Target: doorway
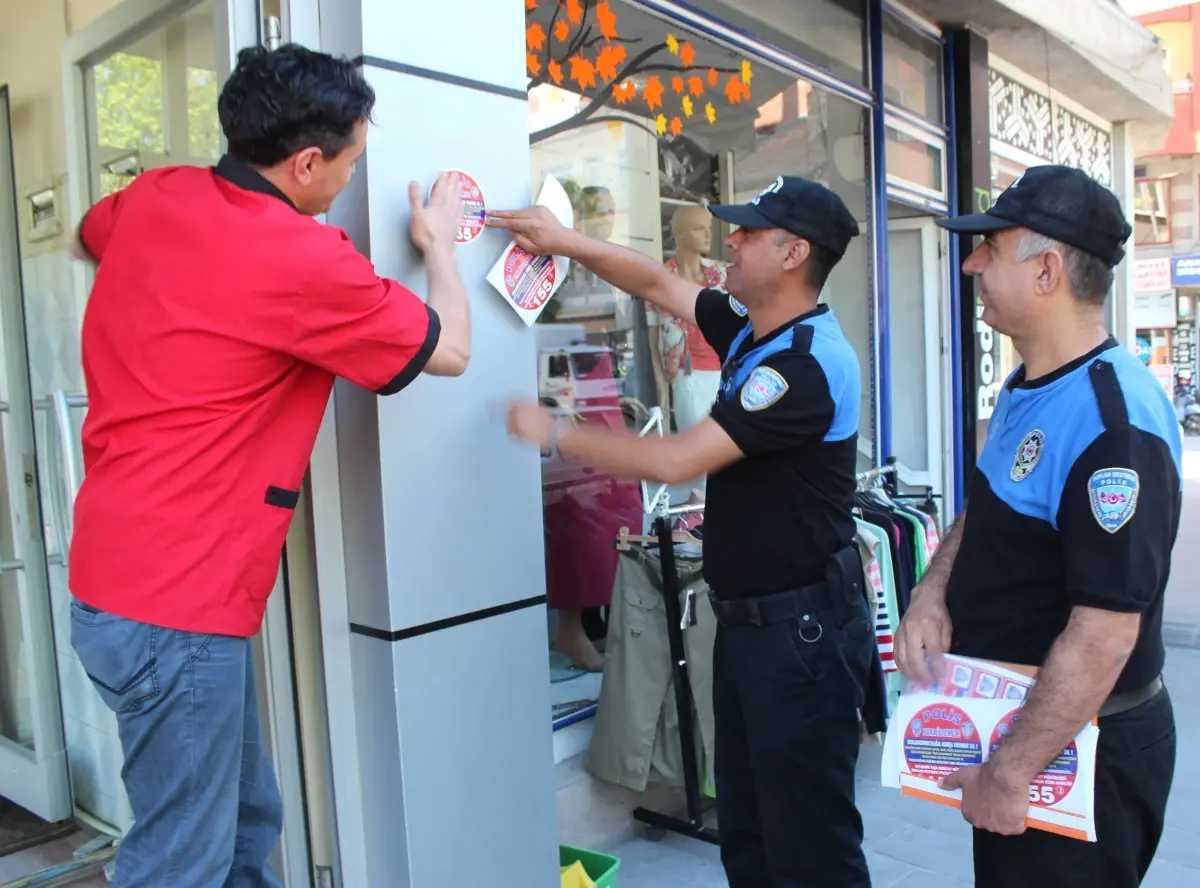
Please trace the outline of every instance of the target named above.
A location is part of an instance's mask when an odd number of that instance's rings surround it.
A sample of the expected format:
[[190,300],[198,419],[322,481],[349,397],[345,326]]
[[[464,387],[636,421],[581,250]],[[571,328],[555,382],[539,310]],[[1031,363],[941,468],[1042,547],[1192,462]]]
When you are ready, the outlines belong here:
[[[80,433],[88,405],[80,360],[81,324],[94,271],[41,241],[22,257],[14,183],[6,113],[0,113],[0,462],[5,493],[0,492],[0,795],[51,821],[77,816],[119,834],[132,819],[120,777],[123,759],[112,713],[102,704],[71,648],[67,573],[73,503],[84,474]],[[67,165],[56,223],[64,233],[74,232],[86,209],[145,171],[168,164],[212,165],[225,149],[217,115],[217,97],[239,48],[261,42],[277,46],[286,27],[279,0],[114,0],[109,9],[65,39],[61,62]],[[335,825],[309,498],[302,497],[263,627],[253,642],[263,730],[278,776],[285,809],[284,835],[272,862],[287,888],[333,888],[338,885]]]
[[952,488],[946,474],[953,469],[949,453],[952,429],[949,408],[950,361],[947,302],[948,282],[941,258],[944,254],[944,236],[930,215],[911,215],[913,208],[889,205],[888,238],[891,350],[890,382],[893,407],[892,449],[897,461],[897,480],[901,487],[925,491],[939,498]]

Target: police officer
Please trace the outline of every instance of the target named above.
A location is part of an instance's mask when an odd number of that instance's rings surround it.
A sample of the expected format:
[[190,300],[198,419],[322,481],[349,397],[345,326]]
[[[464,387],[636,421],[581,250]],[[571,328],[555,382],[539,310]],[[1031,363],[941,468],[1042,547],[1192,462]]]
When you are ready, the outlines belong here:
[[[1024,361],[1003,385],[970,488],[968,508],[944,541],[899,628],[895,651],[903,673],[926,680],[941,651],[1038,667],[1038,679],[1014,728],[987,763],[955,772],[945,785],[962,790],[962,815],[974,825],[975,884],[981,888],[1065,884],[1128,888],[1141,884],[1162,832],[1177,748],[1172,704],[1163,683],[1162,599],[1181,512],[1181,438],[1172,407],[1158,381],[1103,327],[1103,307],[1131,229],[1115,196],[1080,171],[1058,166],[1031,167],[986,213],[945,221],[943,228],[984,237],[962,268],[979,279],[984,322],[1009,336]],[[1097,844],[1024,828],[1026,811],[1040,789],[1035,782],[1090,718],[1100,715],[1095,797]]]
[[728,292],[687,282],[643,254],[566,230],[544,209],[489,213],[489,224],[510,230],[517,244],[536,253],[569,256],[617,287],[696,325],[724,361],[721,386],[710,416],[677,436],[640,438],[622,430],[560,424],[536,404],[513,405],[508,424],[513,436],[615,474],[673,484],[708,475],[703,566],[718,622],[714,660],[715,771],[722,858],[731,888],[788,888],[814,885],[866,888],[870,882],[861,846],[862,822],[854,802],[854,775],[859,746],[859,720],[875,644],[854,537],[853,505],[861,382],[859,362],[828,306],[817,302],[825,281],[859,228],[839,197],[819,183],[785,175],[747,205],[709,207],[715,216],[738,227],[725,241],[729,250]]

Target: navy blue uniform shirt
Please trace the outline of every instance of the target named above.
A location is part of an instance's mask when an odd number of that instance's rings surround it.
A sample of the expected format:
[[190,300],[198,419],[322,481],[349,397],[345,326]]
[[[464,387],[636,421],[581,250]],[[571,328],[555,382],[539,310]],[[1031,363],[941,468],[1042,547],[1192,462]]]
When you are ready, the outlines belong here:
[[852,513],[856,483],[857,443],[861,395],[859,359],[826,304],[755,340],[745,309],[728,292],[708,288],[700,293],[696,306],[697,327],[717,353],[725,356],[721,385],[711,415],[743,452],[745,458],[708,477],[704,533],[705,578],[719,598],[757,597],[823,581],[829,556],[853,543],[857,528]]
[[1143,615],[1139,640],[1114,689],[1118,692],[1142,687],[1159,675],[1165,662],[1161,634],[1163,597],[1181,510],[1181,436],[1175,413],[1162,387],[1136,357],[1110,339],[1094,351],[1039,379],[1026,380],[1021,366],[1005,384],[989,424],[987,440],[972,481],[961,543],[947,589],[947,603],[953,625],[953,653],[1040,667],[1067,622],[1074,605]]

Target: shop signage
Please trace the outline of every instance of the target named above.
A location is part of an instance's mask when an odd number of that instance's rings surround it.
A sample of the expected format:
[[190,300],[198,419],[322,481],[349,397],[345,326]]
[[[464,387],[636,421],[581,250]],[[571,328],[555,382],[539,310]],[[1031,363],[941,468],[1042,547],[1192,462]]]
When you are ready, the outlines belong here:
[[1172,266],[1170,257],[1135,260],[1133,264],[1134,276],[1134,292],[1155,291],[1161,292],[1172,288]]
[[1190,383],[1195,379],[1197,368],[1197,350],[1196,329],[1194,323],[1185,323],[1180,325],[1175,329],[1173,352],[1173,358],[1176,370],[1176,375],[1181,383]]
[[1177,317],[1176,312],[1177,305],[1174,293],[1171,289],[1163,292],[1134,292],[1132,317],[1134,326],[1137,330],[1171,328],[1176,326]]
[[[1003,383],[998,377],[997,358],[995,352],[997,344],[997,338],[992,328],[983,321],[982,317],[984,309],[982,302],[977,296],[975,302],[975,317],[976,353],[977,409],[976,422],[982,422],[989,419],[992,414]],[[992,200],[989,189],[976,188],[976,212],[984,212],[990,208]]]
[[1200,255],[1185,256],[1172,259],[1172,276],[1175,287],[1200,287]]

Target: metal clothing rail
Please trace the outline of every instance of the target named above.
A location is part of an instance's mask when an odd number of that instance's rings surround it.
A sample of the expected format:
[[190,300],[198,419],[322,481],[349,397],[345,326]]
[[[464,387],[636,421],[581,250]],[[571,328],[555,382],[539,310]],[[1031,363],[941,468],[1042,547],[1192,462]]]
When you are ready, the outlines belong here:
[[686,650],[683,639],[683,615],[679,598],[680,592],[671,525],[672,516],[703,511],[704,504],[689,504],[661,510],[654,520],[662,575],[662,593],[664,600],[682,759],[686,805],[686,819],[639,807],[633,811],[633,819],[648,826],[647,838],[656,842],[669,831],[719,846],[719,831],[704,825],[699,765],[696,753],[692,693]]

